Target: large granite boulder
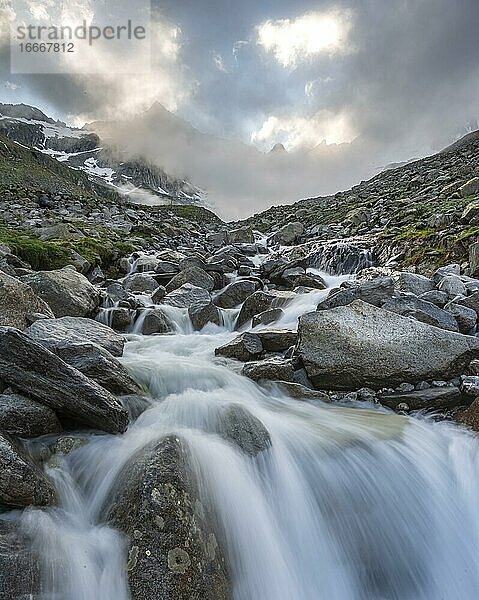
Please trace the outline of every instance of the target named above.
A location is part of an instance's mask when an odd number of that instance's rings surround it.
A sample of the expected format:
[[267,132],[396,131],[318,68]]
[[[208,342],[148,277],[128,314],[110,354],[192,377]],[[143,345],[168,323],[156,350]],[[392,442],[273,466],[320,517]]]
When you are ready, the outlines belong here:
[[355,301],[350,305],[304,315],[300,318],[297,351],[309,378],[318,389],[358,389],[364,387],[378,388],[395,386],[405,382],[415,382],[434,379],[439,380],[450,379],[463,373],[471,361],[479,356],[479,339],[444,330],[380,309],[361,301]]
[[222,407],[219,414],[219,420],[218,433],[225,439],[242,450],[246,455],[255,456],[271,447],[271,440],[270,435],[263,423],[247,409],[240,404],[233,403]]
[[257,334],[249,332],[245,332],[222,346],[215,349],[215,355],[241,361],[249,361],[259,357],[264,351],[260,338]]
[[25,283],[0,271],[0,326],[10,326],[22,330],[26,329],[30,323],[29,320],[29,315],[39,313],[49,317],[54,316],[48,304],[34,293],[31,287]]
[[29,337],[39,342],[45,347],[54,352],[59,347],[64,345],[66,340],[72,343],[92,343],[107,351],[113,356],[118,357],[122,356],[125,343],[125,338],[109,327],[92,319],[69,317],[64,317],[57,319],[46,319],[38,320],[29,327],[26,333]]
[[209,322],[219,326],[222,322],[222,316],[217,306],[210,302],[207,303],[197,302],[188,307],[188,314],[194,329],[197,331],[201,331]]
[[381,308],[408,317],[410,317],[433,326],[451,331],[458,332],[459,328],[457,321],[451,313],[438,307],[431,303],[419,298],[412,294],[402,294],[389,299]]
[[170,436],[141,450],[126,466],[117,481],[107,510],[107,519],[111,525],[128,536],[129,546],[126,567],[132,600],[162,599],[177,600],[191,599],[212,600],[226,600],[232,597],[225,562],[213,525],[214,521],[206,505],[202,504],[198,491],[198,483],[191,465],[190,452],[186,442],[176,436]]
[[54,411],[48,407],[30,399],[17,394],[4,394],[0,396],[0,430],[9,434],[24,438],[35,437],[48,434],[59,433],[62,429],[61,425]]
[[395,290],[394,285],[394,281],[392,277],[381,277],[360,283],[348,284],[340,288],[332,290],[326,299],[322,300],[317,306],[317,310],[328,310],[340,306],[346,306],[356,300],[361,300],[370,304],[380,307],[393,296]]
[[65,268],[60,270],[50,271],[40,271],[22,277],[22,281],[29,285],[37,295],[48,304],[56,317],[70,316],[79,317],[87,317],[92,315],[99,306],[99,292],[89,281],[85,276],[70,268]]
[[58,414],[90,427],[113,433],[124,432],[128,425],[128,416],[114,396],[109,392],[63,361],[57,356],[18,330],[11,328],[0,328],[0,380],[51,408]]

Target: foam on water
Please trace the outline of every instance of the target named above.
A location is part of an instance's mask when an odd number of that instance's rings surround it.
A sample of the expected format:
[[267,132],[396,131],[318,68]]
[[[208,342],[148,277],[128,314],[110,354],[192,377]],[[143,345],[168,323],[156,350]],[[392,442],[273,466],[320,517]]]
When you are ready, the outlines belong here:
[[[32,536],[44,564],[44,599],[92,600],[126,600],[129,596],[124,566],[129,542],[104,522],[109,493],[121,469],[140,448],[171,433],[181,435],[190,447],[203,501],[213,508],[219,521],[221,541],[230,569],[234,600],[476,600],[479,587],[479,520],[476,513],[479,494],[479,439],[452,425],[421,418],[406,418],[373,406],[359,408],[293,400],[277,392],[269,392],[232,370],[225,360],[214,358],[214,349],[234,338],[232,330],[237,310],[226,312],[225,327],[207,326],[202,333],[193,333],[185,323],[185,311],[176,308],[167,315],[174,321],[177,334],[145,337],[131,334],[122,361],[135,378],[151,392],[153,403],[122,436],[85,434],[89,442],[56,462],[48,471],[59,493],[58,508],[24,510],[18,524]],[[240,403],[261,420],[271,435],[272,447],[256,457],[250,457],[217,435],[221,408],[231,403]],[[295,326],[299,315],[315,308],[324,291],[301,295],[288,305],[278,327]]]

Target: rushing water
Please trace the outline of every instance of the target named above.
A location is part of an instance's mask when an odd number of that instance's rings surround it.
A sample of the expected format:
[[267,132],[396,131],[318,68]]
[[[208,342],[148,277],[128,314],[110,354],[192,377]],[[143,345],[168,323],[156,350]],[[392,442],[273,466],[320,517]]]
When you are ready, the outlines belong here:
[[[345,406],[303,402],[264,390],[232,370],[223,360],[214,358],[214,348],[233,338],[234,311],[229,311],[225,327],[207,326],[202,333],[192,333],[183,310],[168,314],[176,323],[177,334],[147,337],[131,334],[122,362],[151,393],[152,403],[123,436],[88,435],[88,442],[48,468],[61,497],[59,508],[25,510],[20,523],[32,536],[44,562],[45,598],[59,600],[127,600],[128,592],[125,571],[126,541],[101,521],[102,511],[118,472],[139,448],[170,433],[180,433],[191,448],[203,500],[214,506],[225,535],[224,544],[231,570],[234,600],[475,600],[479,592],[479,520],[476,513],[479,494],[479,446],[477,438],[447,423],[399,416],[375,407]],[[252,459],[215,434],[220,408],[232,402],[241,403],[263,422],[272,437],[272,448]],[[313,308],[321,292],[299,296],[287,309],[278,327],[295,324],[298,315]]]

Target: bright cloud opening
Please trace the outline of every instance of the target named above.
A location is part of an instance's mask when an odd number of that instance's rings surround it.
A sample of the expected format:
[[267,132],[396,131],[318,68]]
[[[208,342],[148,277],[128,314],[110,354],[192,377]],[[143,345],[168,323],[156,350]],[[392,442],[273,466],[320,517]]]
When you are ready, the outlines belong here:
[[326,13],[308,13],[294,20],[286,19],[273,21],[269,20],[257,27],[257,44],[263,47],[267,52],[272,53],[277,61],[284,67],[294,68],[302,61],[307,60],[321,53],[335,53],[347,51],[347,39],[350,28],[350,16],[348,12],[333,11]]
[[288,151],[300,148],[312,149],[322,143],[331,144],[349,143],[355,138],[357,134],[353,127],[349,116],[345,113],[335,114],[326,110],[321,110],[311,118],[298,117],[282,118],[275,116],[270,116],[261,126],[258,130],[253,132],[251,136],[251,142],[266,149],[270,148],[277,143],[282,143]]

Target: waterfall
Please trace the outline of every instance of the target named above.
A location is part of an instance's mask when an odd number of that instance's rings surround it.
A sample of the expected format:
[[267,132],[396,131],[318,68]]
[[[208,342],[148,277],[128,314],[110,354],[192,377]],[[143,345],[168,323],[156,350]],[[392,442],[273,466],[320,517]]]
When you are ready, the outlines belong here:
[[307,266],[319,269],[328,273],[340,275],[357,273],[363,269],[374,266],[374,259],[370,244],[362,240],[350,239],[352,240],[341,240],[316,243],[306,259]]
[[[479,588],[479,525],[475,511],[479,492],[477,439],[451,425],[418,418],[406,418],[371,406],[364,409],[294,401],[278,393],[272,395],[214,359],[214,348],[234,336],[228,331],[211,334],[181,334],[173,336],[131,337],[123,362],[156,400],[122,436],[89,436],[89,443],[71,453],[50,470],[60,494],[60,508],[25,511],[22,526],[40,543],[50,598],[122,600],[128,598],[124,572],[125,540],[101,521],[102,510],[119,470],[139,448],[170,433],[181,433],[190,446],[201,487],[202,500],[214,506],[220,520],[232,576],[234,600],[330,600],[401,600],[474,599]],[[272,448],[252,459],[215,434],[220,407],[239,401],[264,423],[271,436]]]
[[[128,600],[129,594],[125,567],[129,542],[104,520],[112,489],[123,467],[142,448],[170,434],[180,434],[189,446],[202,503],[214,509],[231,578],[233,600],[475,600],[479,586],[479,522],[477,518],[479,439],[450,423],[440,423],[422,416],[403,417],[371,404],[330,405],[319,401],[301,402],[247,380],[214,355],[214,349],[234,339],[233,327],[239,308],[223,311],[223,326],[207,325],[202,332],[193,332],[186,309],[161,306],[174,326],[175,335],[140,336],[142,318],[152,307],[145,308],[128,339],[122,362],[139,383],[150,392],[153,401],[122,436],[82,433],[82,443],[67,456],[55,457],[47,468],[59,495],[58,508],[29,508],[18,516],[19,527],[29,535],[42,561],[43,581],[42,600]],[[271,447],[253,458],[218,435],[218,423],[225,406],[239,403],[263,423],[271,436]],[[299,295],[284,308],[283,316],[272,328],[296,327],[298,316],[313,309],[328,290],[318,290]],[[310,267],[312,273],[320,274],[332,288],[351,276],[330,276]]]

